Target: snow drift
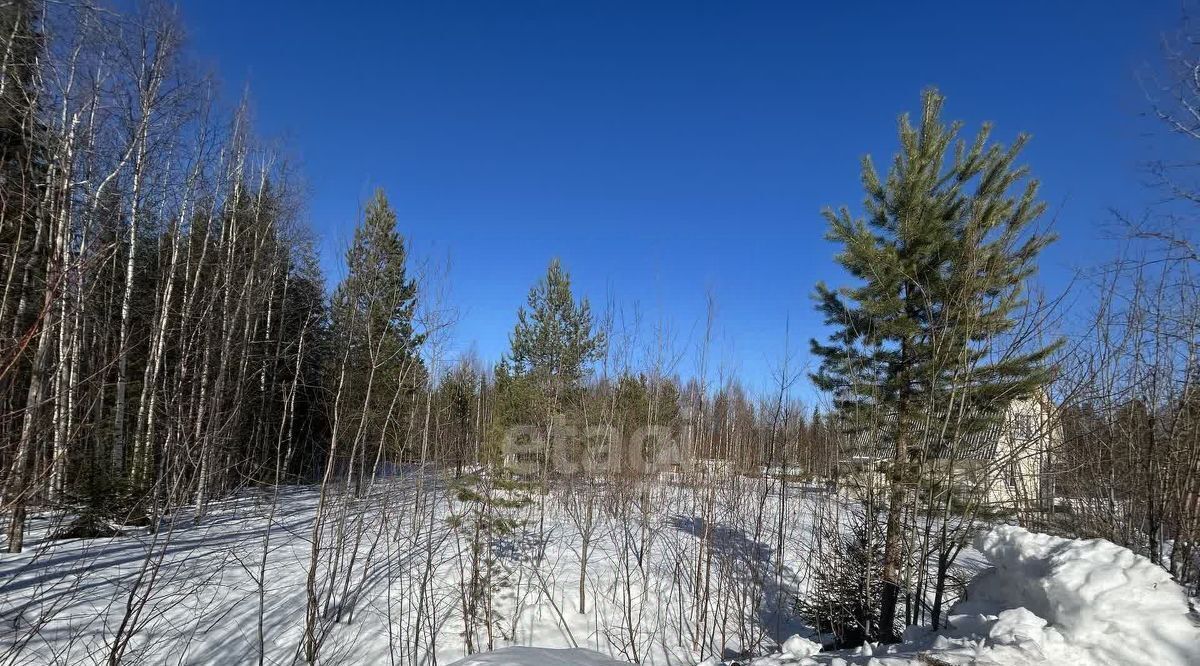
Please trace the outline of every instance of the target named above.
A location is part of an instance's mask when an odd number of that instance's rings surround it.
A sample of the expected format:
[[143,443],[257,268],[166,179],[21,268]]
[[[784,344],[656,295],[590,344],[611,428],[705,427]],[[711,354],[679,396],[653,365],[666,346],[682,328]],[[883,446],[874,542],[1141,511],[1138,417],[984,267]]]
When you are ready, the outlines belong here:
[[1102,539],[1074,540],[1039,534],[1014,526],[1001,526],[981,535],[974,544],[993,566],[968,584],[966,599],[953,608],[947,630],[935,634],[919,629],[910,629],[903,644],[886,646],[867,645],[853,651],[796,654],[785,648],[781,655],[750,661],[755,666],[807,664],[902,666],[922,664],[1016,666],[1054,664],[1086,666],[1200,666],[1200,629],[1189,612],[1186,594],[1164,569],[1126,549]]
[[968,587],[967,600],[957,605],[949,621],[955,629],[986,635],[985,642],[992,644],[993,658],[1007,656],[1013,664],[1042,662],[1087,664],[1200,664],[1200,630],[1188,613],[1187,595],[1165,570],[1143,557],[1103,539],[1075,540],[1034,533],[1018,527],[1001,525],[977,538],[976,546],[994,567],[980,574]]

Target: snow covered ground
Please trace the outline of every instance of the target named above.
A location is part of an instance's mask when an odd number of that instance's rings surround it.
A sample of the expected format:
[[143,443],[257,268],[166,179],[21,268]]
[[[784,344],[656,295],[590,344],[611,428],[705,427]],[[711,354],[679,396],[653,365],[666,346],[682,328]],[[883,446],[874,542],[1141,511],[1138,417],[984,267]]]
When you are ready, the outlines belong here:
[[[752,484],[709,493],[663,482],[619,494],[600,487],[591,496],[564,489],[540,498],[527,509],[530,526],[502,549],[505,583],[496,587],[495,653],[467,658],[462,664],[696,664],[706,652],[776,654],[753,661],[761,666],[803,664],[1200,664],[1200,638],[1181,591],[1160,568],[1108,542],[1063,540],[1003,526],[981,537],[975,546],[995,567],[972,582],[967,601],[954,608],[950,627],[938,635],[911,629],[903,645],[836,653],[819,652],[810,631],[791,611],[810,581],[812,520],[838,500],[814,491],[771,496]],[[253,491],[216,505],[198,524],[181,512],[155,533],[132,529],[125,537],[51,541],[51,516],[37,516],[26,553],[0,556],[0,664],[107,663],[114,654],[124,663],[294,663],[305,642],[308,578],[318,494],[311,486]],[[451,488],[432,476],[383,483],[364,499],[331,502],[316,583],[320,619],[314,623],[322,663],[453,663],[466,655],[468,637],[477,651],[488,646],[486,631],[465,632],[462,585],[470,544],[450,517],[462,509]],[[774,525],[780,511],[788,522],[782,558],[758,525]],[[581,529],[590,529],[586,573],[582,567]],[[697,558],[702,537],[711,543],[712,559]],[[698,594],[708,595],[703,618],[697,618]],[[581,576],[587,605],[579,611]],[[721,516],[708,525],[700,516]]]
[[509,647],[486,653],[474,655],[456,662],[450,666],[616,666],[624,663],[593,651],[576,648],[566,649],[557,649],[522,647]]
[[[598,488],[591,508],[583,506],[580,494],[556,491],[527,508],[527,529],[509,544],[513,557],[503,559],[506,582],[496,590],[497,621],[492,646],[528,645],[552,648],[584,648],[622,660],[651,664],[692,664],[699,660],[698,645],[725,646],[726,653],[765,653],[805,627],[791,612],[809,577],[809,520],[826,502],[800,491],[764,502],[752,484],[705,495],[694,489],[661,482],[618,497]],[[49,516],[34,517],[25,553],[0,556],[0,664],[106,663],[114,652],[130,663],[258,663],[292,663],[304,642],[311,538],[318,496],[316,488],[293,486],[274,499],[269,489],[250,491],[213,507],[198,524],[181,512],[154,534],[135,528],[124,536],[87,540],[47,540],[54,527]],[[461,508],[451,488],[433,478],[407,478],[378,486],[368,499],[332,505],[330,513],[345,519],[323,530],[324,553],[318,579],[338,569],[320,597],[321,660],[326,663],[435,663],[450,663],[467,655],[461,584],[470,544],[448,518]],[[757,514],[769,530],[780,508],[787,512],[788,528],[782,562],[769,534],[754,532]],[[581,520],[589,509],[595,516],[583,585],[587,606],[580,612]],[[697,594],[708,594],[702,635],[697,635]],[[698,573],[697,545],[704,534],[713,548]],[[476,650],[487,648],[487,635],[477,626],[472,639]],[[778,573],[764,578],[752,573],[758,570]],[[723,518],[706,525],[704,515]]]

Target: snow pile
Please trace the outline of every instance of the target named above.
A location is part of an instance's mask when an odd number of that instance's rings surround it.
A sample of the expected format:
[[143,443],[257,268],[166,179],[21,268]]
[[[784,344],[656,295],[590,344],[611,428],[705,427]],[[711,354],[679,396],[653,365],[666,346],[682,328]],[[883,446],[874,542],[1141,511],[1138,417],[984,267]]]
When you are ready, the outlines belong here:
[[975,546],[994,566],[970,582],[965,600],[953,608],[948,628],[936,634],[921,628],[909,628],[902,644],[883,646],[868,644],[854,650],[818,654],[820,646],[797,636],[786,642],[780,655],[751,660],[752,666],[808,666],[812,664],[894,666],[985,664],[991,666],[1071,665],[1076,666],[1200,666],[1200,628],[1188,614],[1187,596],[1164,569],[1124,548],[1104,540],[1072,540],[1032,532],[1013,526],[1000,526],[978,537]]
[[957,606],[950,620],[955,629],[985,636],[996,654],[1012,660],[999,663],[1057,663],[1065,657],[1078,664],[1200,664],[1200,631],[1189,617],[1185,592],[1164,569],[1124,548],[1102,539],[1074,540],[1033,533],[1015,526],[1000,526],[981,536],[975,545],[995,567],[979,575],[968,587],[967,600]]
[[510,647],[491,652],[473,655],[455,662],[450,666],[619,666],[629,662],[620,662],[599,653],[583,649],[559,649],[516,647]]
[[[822,648],[821,644],[794,634],[782,644],[780,655],[761,657],[745,662],[729,662],[739,664],[746,663],[752,666],[815,666],[820,663],[813,658]],[[720,666],[721,662],[715,658],[708,659],[697,666]]]
[[793,635],[782,645],[782,653],[796,660],[802,660],[819,652],[822,648],[821,644],[804,638],[798,635]]

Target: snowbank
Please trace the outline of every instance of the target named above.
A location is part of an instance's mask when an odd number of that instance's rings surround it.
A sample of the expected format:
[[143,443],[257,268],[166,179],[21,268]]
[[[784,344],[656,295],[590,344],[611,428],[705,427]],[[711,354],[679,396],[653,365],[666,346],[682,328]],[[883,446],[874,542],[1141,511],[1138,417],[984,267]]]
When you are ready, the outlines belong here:
[[[978,537],[975,546],[993,566],[968,584],[966,600],[955,606],[949,618],[950,627],[936,635],[919,628],[909,629],[902,644],[885,646],[867,645],[852,651],[816,653],[798,636],[786,644],[782,654],[750,661],[755,666],[806,664],[894,666],[986,664],[992,666],[1070,665],[1075,666],[1200,666],[1200,628],[1188,614],[1186,593],[1162,568],[1124,548],[1102,539],[1072,540],[1032,532],[1013,526],[1000,526]],[[792,653],[787,644],[801,649]]]
[[999,653],[1013,660],[1009,663],[1060,663],[1065,658],[1076,664],[1200,664],[1200,630],[1188,616],[1187,596],[1164,569],[1124,548],[1102,539],[1074,540],[1033,533],[1015,526],[1000,526],[981,536],[975,545],[995,567],[979,575],[968,587],[967,600],[955,607],[950,622],[956,630],[984,637]]
[[619,666],[629,663],[616,661],[599,653],[583,649],[559,649],[516,647],[510,647],[487,653],[476,654],[455,662],[450,666]]

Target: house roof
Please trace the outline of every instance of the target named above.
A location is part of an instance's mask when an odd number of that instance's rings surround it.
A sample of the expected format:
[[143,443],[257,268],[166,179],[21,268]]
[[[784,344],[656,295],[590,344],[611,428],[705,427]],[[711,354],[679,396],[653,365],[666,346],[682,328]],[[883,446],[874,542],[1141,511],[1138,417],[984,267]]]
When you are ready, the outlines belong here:
[[[1004,417],[990,417],[981,428],[967,428],[944,424],[942,419],[931,419],[928,428],[922,428],[921,424],[912,425],[917,442],[909,449],[926,449],[932,459],[973,460],[990,460],[995,459],[1004,425]],[[889,435],[896,420],[894,413],[883,416],[873,423],[856,426],[846,432],[849,455],[855,457],[872,456],[876,458],[891,458],[894,453],[894,446]]]

